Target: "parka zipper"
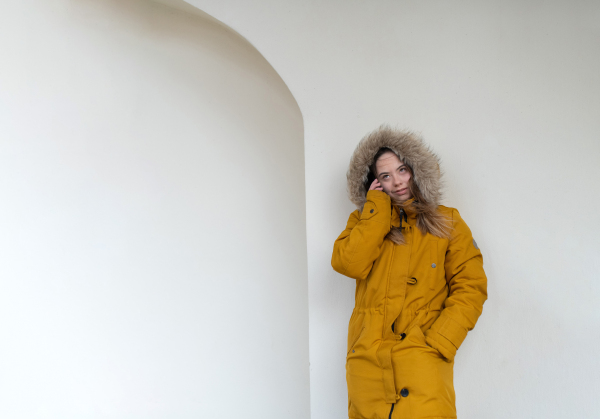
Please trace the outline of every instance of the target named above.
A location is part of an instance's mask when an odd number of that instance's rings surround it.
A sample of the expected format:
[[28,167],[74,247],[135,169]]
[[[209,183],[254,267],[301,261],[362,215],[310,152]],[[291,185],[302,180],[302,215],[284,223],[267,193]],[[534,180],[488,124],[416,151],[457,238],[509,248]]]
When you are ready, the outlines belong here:
[[398,228],[402,229],[402,219],[403,217],[406,223],[407,221],[407,216],[404,210],[405,209],[400,209],[400,227]]
[[[404,210],[405,209],[400,209],[400,214],[399,212],[400,218],[400,227],[398,228],[402,229],[402,220],[404,217],[404,221],[407,222],[407,215]],[[393,403],[389,414],[389,419],[392,419],[392,415],[395,405],[395,403]],[[392,330],[395,334],[394,325],[395,327],[395,321],[392,325]]]

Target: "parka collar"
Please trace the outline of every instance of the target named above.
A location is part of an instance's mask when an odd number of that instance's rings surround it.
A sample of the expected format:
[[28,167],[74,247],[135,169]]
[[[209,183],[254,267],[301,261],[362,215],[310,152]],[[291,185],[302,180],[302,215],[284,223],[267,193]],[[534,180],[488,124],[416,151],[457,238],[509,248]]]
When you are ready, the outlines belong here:
[[[412,226],[416,226],[417,213],[412,204],[416,199],[413,197],[406,201],[405,205],[403,209],[405,214],[402,218],[402,225],[406,225],[404,224],[407,223]],[[397,206],[392,205],[392,218],[391,222],[392,226],[396,227],[400,227],[401,224],[400,219],[400,213]]]

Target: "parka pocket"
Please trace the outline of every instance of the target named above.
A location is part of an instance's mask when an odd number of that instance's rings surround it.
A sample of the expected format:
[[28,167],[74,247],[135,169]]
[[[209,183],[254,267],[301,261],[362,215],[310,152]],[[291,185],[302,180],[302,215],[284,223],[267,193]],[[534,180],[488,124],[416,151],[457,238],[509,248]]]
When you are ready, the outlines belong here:
[[347,354],[348,354],[362,333],[365,327],[365,313],[360,311],[355,310],[352,315],[350,319],[348,327],[347,344]]
[[393,354],[392,360],[396,386],[399,391],[404,390],[404,395],[400,393],[401,400],[396,407],[398,412],[394,408],[394,413],[398,413],[399,417],[426,418],[456,418],[455,401],[453,382],[453,363],[447,363],[438,351],[426,345],[423,332],[419,325],[415,325],[409,331],[406,337]]
[[359,339],[362,335],[366,327],[364,325],[360,330],[360,332],[354,337],[353,338],[351,342],[349,339],[349,343],[347,353],[347,357],[353,349],[355,345]]
[[422,330],[419,326],[415,326],[415,333],[418,339],[425,349],[427,349],[430,353],[434,354],[439,357],[439,358],[444,359],[443,355],[437,350],[426,343],[426,338]]
[[377,208],[376,204],[372,201],[367,201],[365,204],[361,213],[360,219],[363,220],[367,220],[376,215],[378,211]]

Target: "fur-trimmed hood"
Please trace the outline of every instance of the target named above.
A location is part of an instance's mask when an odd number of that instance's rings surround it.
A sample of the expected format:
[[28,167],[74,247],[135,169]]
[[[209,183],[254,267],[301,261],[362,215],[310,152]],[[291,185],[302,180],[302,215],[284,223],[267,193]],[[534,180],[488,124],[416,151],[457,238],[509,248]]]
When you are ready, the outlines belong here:
[[412,168],[413,174],[413,180],[420,190],[423,200],[422,204],[435,208],[439,205],[441,198],[441,173],[439,163],[439,159],[423,141],[421,137],[412,132],[393,129],[385,124],[363,137],[353,153],[347,173],[347,185],[349,197],[361,212],[366,200],[367,191],[365,184],[369,171],[369,166],[373,163],[373,159],[380,148],[387,147],[394,151],[401,160]]

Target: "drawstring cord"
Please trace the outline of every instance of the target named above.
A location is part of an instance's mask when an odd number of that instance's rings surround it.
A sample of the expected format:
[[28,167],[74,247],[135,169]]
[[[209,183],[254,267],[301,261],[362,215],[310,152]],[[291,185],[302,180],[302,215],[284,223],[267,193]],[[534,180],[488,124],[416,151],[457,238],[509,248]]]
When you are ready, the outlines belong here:
[[407,222],[407,216],[404,210],[405,209],[400,209],[400,229],[403,229],[402,224],[402,218],[404,217],[405,222]]

